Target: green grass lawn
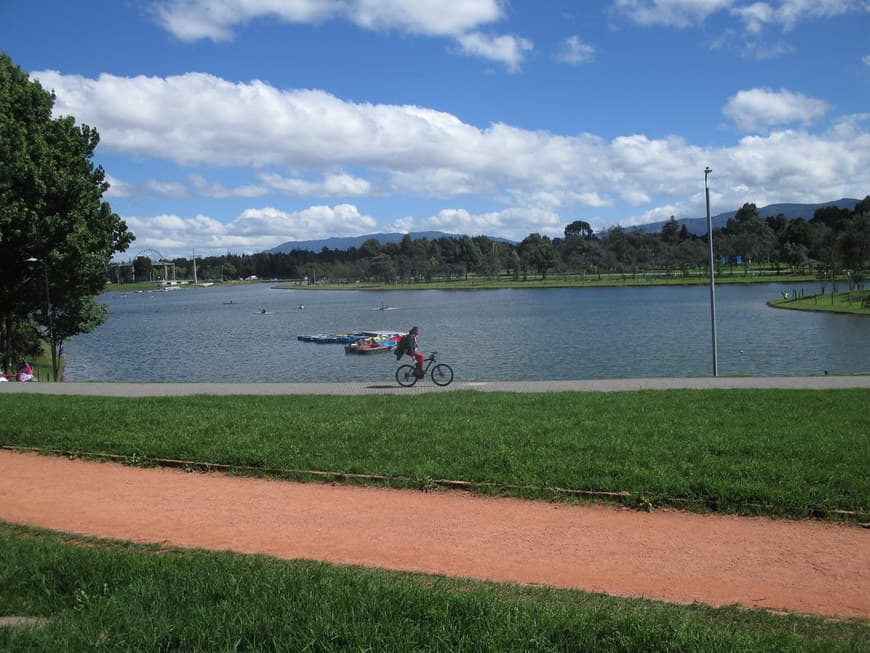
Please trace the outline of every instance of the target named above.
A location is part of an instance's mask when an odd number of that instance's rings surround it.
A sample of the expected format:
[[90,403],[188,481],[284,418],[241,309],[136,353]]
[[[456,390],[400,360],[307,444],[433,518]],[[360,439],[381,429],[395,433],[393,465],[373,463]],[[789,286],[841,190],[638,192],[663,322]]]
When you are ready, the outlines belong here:
[[[406,396],[326,397],[322,396],[107,398],[16,394],[0,396],[0,445],[121,454],[136,465],[163,457],[244,466],[252,473],[310,480],[317,477],[306,470],[383,475],[384,480],[347,479],[431,489],[439,478],[481,483],[471,489],[541,498],[564,497],[552,488],[631,492],[628,502],[643,507],[670,504],[691,508],[866,520],[870,495],[867,390],[712,390],[603,393],[498,394],[466,392]],[[215,552],[191,551],[80,538],[0,522],[0,615],[39,616],[48,619],[40,628],[0,628],[1,651],[640,651],[870,651],[870,622],[776,615],[764,611],[677,605],[537,587],[480,582]]]
[[[324,290],[417,290],[426,289],[449,290],[561,288],[570,287],[604,287],[681,285],[709,285],[709,277],[703,274],[694,274],[687,276],[677,273],[648,273],[610,273],[599,275],[590,275],[552,273],[543,279],[535,275],[517,279],[505,275],[495,278],[473,275],[462,279],[385,283],[381,282],[321,283],[314,285],[298,285],[279,282],[275,287],[291,289]],[[815,275],[780,273],[756,270],[747,275],[740,271],[718,273],[715,280],[717,284],[783,283],[800,283],[817,280]]]
[[797,310],[852,314],[870,316],[870,291],[852,291],[839,293],[831,293],[823,295],[816,295],[795,299],[781,299],[768,302],[772,307]]
[[460,392],[398,396],[333,397],[323,396],[107,398],[75,396],[0,395],[0,445],[123,455],[139,465],[160,458],[244,467],[238,471],[309,480],[323,477],[309,472],[329,472],[328,479],[355,474],[384,476],[383,480],[345,479],[431,489],[441,480],[469,481],[473,491],[539,498],[571,497],[571,492],[627,492],[622,501],[637,506],[671,505],[691,509],[866,521],[870,510],[870,478],[865,470],[870,451],[867,389],[819,391],[755,390],[648,391],[619,393],[556,393],[528,394]]
[[445,578],[215,552],[190,551],[81,538],[0,523],[0,615],[38,616],[47,619],[40,628],[0,628],[0,651],[357,651],[402,652],[619,651],[722,652],[867,651],[870,647],[870,625],[866,621],[775,615],[766,611],[670,605],[654,601],[621,599],[581,592]]

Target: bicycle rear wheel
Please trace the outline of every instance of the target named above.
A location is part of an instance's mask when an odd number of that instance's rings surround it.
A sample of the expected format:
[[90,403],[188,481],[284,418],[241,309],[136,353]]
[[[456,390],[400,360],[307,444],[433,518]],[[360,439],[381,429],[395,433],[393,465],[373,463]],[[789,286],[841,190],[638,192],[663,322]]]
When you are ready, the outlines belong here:
[[434,366],[431,372],[432,381],[439,386],[445,386],[450,384],[453,379],[453,373],[452,369],[448,364],[440,363]]
[[399,367],[396,372],[395,377],[400,386],[409,387],[415,385],[418,379],[414,373],[414,366],[406,364]]

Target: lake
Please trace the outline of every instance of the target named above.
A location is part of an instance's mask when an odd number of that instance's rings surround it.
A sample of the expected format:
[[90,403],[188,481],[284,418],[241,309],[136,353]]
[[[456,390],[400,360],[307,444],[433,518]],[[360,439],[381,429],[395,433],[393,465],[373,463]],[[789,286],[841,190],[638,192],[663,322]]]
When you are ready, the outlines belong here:
[[[66,381],[229,381],[308,382],[392,380],[397,363],[393,354],[347,356],[342,345],[320,345],[297,340],[299,334],[351,332],[358,330],[408,330],[414,325],[421,326],[420,346],[425,353],[435,350],[454,368],[457,380],[559,380],[608,378],[712,376],[712,355],[709,286],[450,291],[428,290],[386,292],[286,290],[258,284],[140,293],[108,292],[99,298],[109,309],[108,320],[92,333],[76,336],[65,345]],[[870,318],[772,309],[764,303],[801,285],[760,284],[716,286],[719,375],[766,376],[870,373]],[[818,292],[818,284],[803,284],[806,294]],[[384,302],[392,310],[378,310]]]

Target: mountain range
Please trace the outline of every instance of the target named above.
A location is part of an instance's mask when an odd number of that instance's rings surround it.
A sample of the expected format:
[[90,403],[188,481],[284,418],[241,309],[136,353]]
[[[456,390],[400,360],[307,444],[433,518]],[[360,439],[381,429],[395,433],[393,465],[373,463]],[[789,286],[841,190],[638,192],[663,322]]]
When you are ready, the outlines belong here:
[[[348,237],[332,237],[324,239],[303,241],[289,241],[281,244],[276,247],[266,251],[266,253],[288,253],[295,250],[319,252],[325,247],[331,250],[347,250],[351,248],[360,248],[362,244],[371,239],[378,240],[381,244],[398,243],[407,235],[413,240],[425,238],[431,240],[443,238],[462,238],[462,234],[454,234],[436,231],[401,233],[397,232],[391,233],[379,233]],[[500,237],[490,237],[494,240],[502,242],[514,242]]]
[[[378,240],[381,244],[398,243],[407,235],[414,240],[424,238],[431,240],[443,238],[462,238],[460,234],[452,234],[439,231],[424,231],[405,234],[397,232],[391,233],[378,233],[348,237],[333,237],[324,239],[301,241],[288,241],[266,251],[266,253],[288,253],[294,250],[320,252],[324,247],[333,250],[347,250],[351,248],[360,248],[363,243],[371,239]],[[802,217],[808,220],[812,218],[817,209],[833,206],[851,211],[860,200],[847,198],[814,204],[781,203],[758,208],[758,213],[762,218],[771,217],[781,214],[790,220]],[[706,217],[678,219],[677,224],[685,226],[690,233],[699,236],[707,233]],[[717,214],[711,218],[714,229],[722,228],[737,213],[737,209]],[[667,220],[639,225],[635,227],[646,233],[659,233]],[[515,243],[507,239],[490,236],[494,241]]]
[[[802,217],[810,221],[817,209],[833,206],[842,209],[852,210],[860,200],[848,198],[814,204],[807,204],[785,203],[768,205],[757,209],[761,218],[773,217],[782,214],[786,219],[790,220]],[[705,216],[698,218],[689,218],[676,220],[680,226],[684,225],[691,234],[699,236],[707,234],[707,221]],[[711,216],[713,229],[720,229],[726,225],[727,221],[736,215],[737,209],[730,211]],[[667,220],[637,226],[642,231],[648,233],[659,233]]]

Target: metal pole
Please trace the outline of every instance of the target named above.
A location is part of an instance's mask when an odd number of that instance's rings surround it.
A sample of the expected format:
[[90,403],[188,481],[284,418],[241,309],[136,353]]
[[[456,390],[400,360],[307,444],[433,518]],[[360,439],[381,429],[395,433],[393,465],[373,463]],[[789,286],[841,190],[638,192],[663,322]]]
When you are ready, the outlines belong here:
[[710,293],[712,336],[713,366],[713,373],[714,377],[718,376],[717,332],[716,321],[716,314],[714,268],[713,231],[710,210],[710,198],[707,177],[713,171],[707,166],[704,171],[705,177],[705,186],[706,206],[708,233],[709,261]]

